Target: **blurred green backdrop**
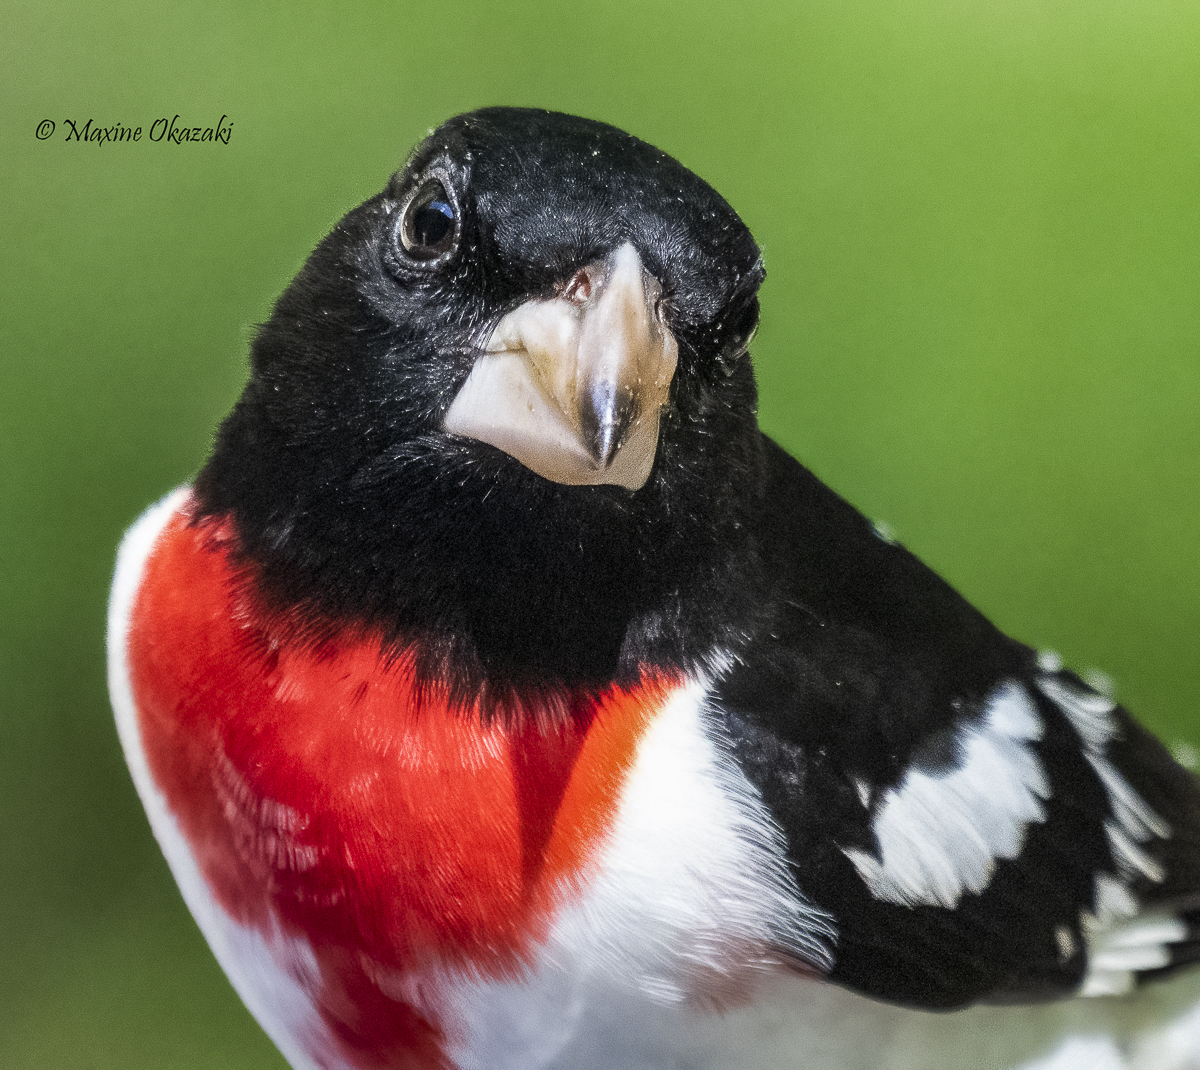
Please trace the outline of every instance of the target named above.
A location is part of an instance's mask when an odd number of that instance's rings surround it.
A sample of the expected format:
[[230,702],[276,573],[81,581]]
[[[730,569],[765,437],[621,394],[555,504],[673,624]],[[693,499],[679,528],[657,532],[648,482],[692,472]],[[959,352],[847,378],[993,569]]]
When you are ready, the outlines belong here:
[[[0,1067],[66,1070],[283,1067],[214,966],[171,884],[123,768],[102,680],[103,614],[113,551],[123,527],[148,503],[193,473],[244,376],[247,336],[319,238],[345,210],[374,193],[427,129],[457,111],[495,102],[545,106],[608,120],[662,147],[713,183],[745,217],[765,248],[769,276],[757,351],[764,426],[868,514],[881,519],[1013,634],[1115,676],[1119,696],[1167,738],[1200,744],[1200,464],[1200,6],[1193,0],[759,0],[735,3],[363,3],[350,6],[213,1],[204,5],[5,0],[0,48],[3,336],[0,659]],[[144,127],[176,113],[187,126],[233,121],[229,145],[66,143],[66,120]],[[39,141],[34,130],[48,117],[57,133]]]

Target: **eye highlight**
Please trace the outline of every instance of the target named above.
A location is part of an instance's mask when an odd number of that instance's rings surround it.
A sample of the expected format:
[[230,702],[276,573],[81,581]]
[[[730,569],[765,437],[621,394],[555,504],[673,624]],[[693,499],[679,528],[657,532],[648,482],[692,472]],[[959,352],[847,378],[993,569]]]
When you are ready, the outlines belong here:
[[419,185],[403,210],[399,228],[400,243],[408,257],[416,261],[429,262],[442,258],[456,247],[458,232],[458,215],[454,200],[443,183],[435,178],[429,178]]

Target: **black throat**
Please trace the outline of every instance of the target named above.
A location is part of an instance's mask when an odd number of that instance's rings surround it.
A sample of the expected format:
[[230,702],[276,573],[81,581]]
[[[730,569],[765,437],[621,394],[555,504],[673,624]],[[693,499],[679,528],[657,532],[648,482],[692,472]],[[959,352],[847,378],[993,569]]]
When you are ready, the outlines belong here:
[[[593,691],[648,671],[703,672],[715,651],[735,651],[755,632],[765,611],[765,589],[750,520],[762,490],[762,441],[752,421],[754,385],[747,362],[740,384],[726,382],[723,397],[689,397],[666,410],[654,473],[643,489],[562,486],[541,478],[498,450],[476,442],[432,434],[377,447],[362,438],[333,451],[273,433],[252,385],[220,430],[214,454],[196,481],[199,517],[230,516],[238,531],[243,569],[266,611],[304,640],[319,642],[345,629],[376,632],[390,652],[412,659],[420,679],[449,686],[456,700],[495,709],[527,704],[531,696],[560,689]],[[728,392],[742,395],[742,405],[730,406]]]

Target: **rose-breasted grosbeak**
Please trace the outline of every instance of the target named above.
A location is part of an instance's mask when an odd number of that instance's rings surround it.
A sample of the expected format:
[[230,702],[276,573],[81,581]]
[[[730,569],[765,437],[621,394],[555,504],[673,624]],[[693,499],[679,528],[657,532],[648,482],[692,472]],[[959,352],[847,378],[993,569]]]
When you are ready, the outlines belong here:
[[186,901],[238,992],[296,1069],[791,1068],[810,1070],[1180,1070],[1200,1067],[1200,972],[1182,968],[1200,958],[1200,789],[1124,711],[1057,663],[1010,639],[760,432],[748,346],[758,317],[759,249],[738,216],[712,188],[660,151],[607,125],[553,113],[497,107],[454,118],[432,133],[382,192],[346,216],[316,250],[253,341],[251,377],[198,478],[145,513],[121,546],[110,616],[111,693],[133,778]]

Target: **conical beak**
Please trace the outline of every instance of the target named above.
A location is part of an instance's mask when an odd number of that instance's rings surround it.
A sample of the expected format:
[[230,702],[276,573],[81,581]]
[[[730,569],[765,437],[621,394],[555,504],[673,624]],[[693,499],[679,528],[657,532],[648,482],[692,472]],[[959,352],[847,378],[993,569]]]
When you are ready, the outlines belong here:
[[579,269],[558,297],[527,302],[502,318],[445,416],[445,430],[497,446],[546,479],[573,485],[612,484],[638,490],[649,477],[657,450],[660,417],[677,364],[678,344],[657,313],[660,285],[645,271],[635,247],[626,242],[603,261]]

